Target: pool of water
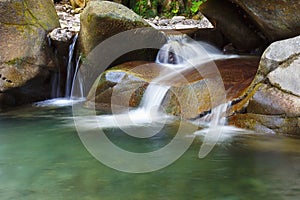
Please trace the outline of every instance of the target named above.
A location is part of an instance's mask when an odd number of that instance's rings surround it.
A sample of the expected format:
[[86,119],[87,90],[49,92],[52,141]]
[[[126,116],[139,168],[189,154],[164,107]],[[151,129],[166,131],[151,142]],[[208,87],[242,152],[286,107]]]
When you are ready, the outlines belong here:
[[[82,143],[74,126],[72,115],[72,107],[69,105],[57,107],[41,107],[31,106],[23,107],[0,114],[0,200],[17,199],[43,199],[47,200],[72,199],[88,200],[99,199],[109,200],[122,199],[128,200],[137,199],[220,199],[224,200],[249,199],[264,199],[268,200],[291,199],[300,199],[300,139],[281,136],[271,136],[251,134],[235,135],[219,143],[208,156],[203,159],[197,158],[202,139],[196,137],[192,145],[184,155],[175,162],[167,167],[154,172],[138,174],[125,173],[109,168],[90,155]],[[144,139],[141,143],[138,139],[130,139],[119,128],[106,128],[105,132],[118,146],[132,151],[141,152],[154,150],[163,146],[171,140],[178,126],[175,122],[165,126],[160,133],[148,140]]]

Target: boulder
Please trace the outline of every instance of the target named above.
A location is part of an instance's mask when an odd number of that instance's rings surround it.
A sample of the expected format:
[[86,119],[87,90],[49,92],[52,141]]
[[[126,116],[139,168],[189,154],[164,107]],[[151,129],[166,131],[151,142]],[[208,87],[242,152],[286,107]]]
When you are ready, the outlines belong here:
[[244,128],[246,129],[255,131],[257,133],[273,134],[277,134],[300,135],[300,118],[298,117],[286,117],[282,115],[267,115],[251,113],[246,113],[242,114],[239,114],[229,117],[230,124],[235,126]]
[[300,34],[300,22],[299,24],[300,18],[300,1],[296,0],[282,1],[284,0],[275,0],[271,1],[267,0],[251,0],[253,1],[245,0],[231,0],[242,8],[250,17],[254,21],[257,26],[268,39],[270,42],[274,41],[288,38],[296,36]]
[[[50,0],[41,1],[37,0],[26,0],[22,1],[16,0],[5,0],[0,2],[0,31],[1,35],[0,40],[0,92],[8,95],[2,94],[2,96],[9,96],[9,99],[15,99],[14,105],[39,99],[48,95],[50,89],[45,85],[49,85],[49,71],[54,70],[52,51],[48,44],[47,33],[59,25],[58,17],[54,8],[53,2]],[[38,82],[40,85],[29,85]],[[38,96],[28,93],[32,92]],[[19,99],[15,100],[17,94]]]
[[[212,63],[208,63],[198,68],[192,68],[180,73],[173,69],[155,63],[140,61],[135,61],[119,65],[107,70],[98,77],[88,95],[86,103],[87,107],[111,112],[113,106],[121,110],[139,106],[144,93],[150,82],[156,81],[159,84],[171,86],[163,99],[162,106],[166,113],[174,115],[181,116],[186,119],[196,118],[202,116],[210,110],[212,105],[212,98],[224,93],[217,83],[218,79],[218,74],[210,73]],[[245,58],[243,59],[219,60],[215,62],[224,81],[225,89],[229,92],[228,97],[228,101],[235,101],[240,102],[239,98],[244,96],[256,72],[258,62],[258,58]],[[204,80],[203,75],[207,73],[210,78]],[[169,77],[161,79],[157,77]]]
[[81,16],[81,23],[80,38],[81,52],[86,55],[96,46],[100,43],[114,35],[122,32],[127,30],[146,27],[151,26],[138,15],[131,10],[124,6],[113,2],[105,1],[91,1],[84,10]]
[[[261,59],[258,71],[250,87],[249,86],[252,95],[247,104],[246,111],[247,115],[236,114],[231,119],[231,123],[235,124],[243,128],[249,128],[259,131],[265,132],[266,128],[267,127],[275,133],[286,134],[300,134],[300,125],[299,123],[300,113],[299,76],[300,70],[300,36],[276,42],[270,45],[265,51]],[[246,116],[251,116],[248,122]]]
[[233,4],[227,1],[219,0],[209,0],[202,4],[199,9],[201,13],[202,13],[207,17],[209,21],[213,23],[216,28],[228,39],[230,43],[232,43],[235,48],[241,51],[248,51],[248,52],[261,47],[264,46],[264,41],[262,37],[258,33],[254,26],[250,26],[247,22],[249,20],[247,15],[242,15],[239,9]]
[[267,0],[260,1],[256,0],[251,1],[245,0],[229,0],[225,1],[219,0],[209,0],[202,4],[199,9],[224,35],[232,44],[234,48],[240,51],[249,51],[259,52],[272,42],[293,37],[300,34],[300,12],[299,14],[300,6],[300,2],[296,0],[287,1],[275,0],[271,2]]

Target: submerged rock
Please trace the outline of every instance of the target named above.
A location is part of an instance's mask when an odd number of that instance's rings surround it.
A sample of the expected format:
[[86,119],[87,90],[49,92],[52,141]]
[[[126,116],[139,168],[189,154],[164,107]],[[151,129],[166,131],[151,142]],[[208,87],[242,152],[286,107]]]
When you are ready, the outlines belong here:
[[[19,104],[36,100],[49,96],[50,87],[49,77],[50,79],[50,71],[54,69],[52,51],[49,47],[47,38],[46,36],[48,32],[57,27],[59,27],[58,17],[54,8],[53,2],[49,0],[42,1],[38,0],[25,0],[23,1],[12,0],[8,1],[0,1],[0,31],[1,35],[0,40],[0,92],[5,93],[1,96],[8,96],[12,99],[11,104]],[[4,106],[5,102],[2,104],[0,101],[0,105]]]

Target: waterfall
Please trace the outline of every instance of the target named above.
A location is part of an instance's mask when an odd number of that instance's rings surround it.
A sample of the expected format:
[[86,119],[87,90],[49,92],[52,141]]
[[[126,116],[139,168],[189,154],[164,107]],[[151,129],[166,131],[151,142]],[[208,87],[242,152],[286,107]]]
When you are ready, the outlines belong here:
[[67,67],[66,87],[65,92],[65,97],[69,98],[71,97],[71,93],[74,77],[76,75],[73,62],[74,56],[73,57],[74,53],[75,47],[78,37],[78,33],[76,33],[70,46],[69,47],[69,55]]
[[162,85],[155,83],[153,83],[148,86],[143,96],[140,106],[140,108],[144,110],[150,112],[148,111],[158,112],[159,110],[159,108],[162,102],[164,97],[168,91],[170,87],[171,86]]
[[[72,43],[69,45],[68,60],[66,68],[65,87],[65,94],[64,98],[60,97],[60,89],[61,79],[65,79],[63,77],[61,78],[62,73],[60,68],[57,75],[56,73],[52,79],[52,89],[51,94],[53,98],[53,99],[46,100],[41,102],[37,102],[33,104],[34,106],[41,107],[56,106],[54,107],[61,106],[70,106],[76,103],[83,101],[83,92],[82,79],[79,74],[77,75],[78,69],[79,71],[80,60],[81,58],[76,59],[74,53],[76,44],[78,37],[78,33],[76,33],[73,38]],[[76,98],[72,94],[74,90],[75,85],[78,85],[75,87],[79,87],[79,90],[75,90],[80,92],[78,93],[80,94],[76,94]],[[79,81],[79,84],[75,84],[75,80]],[[49,38],[49,45],[51,45],[51,41]]]
[[[71,91],[70,95],[71,98],[75,98],[75,97],[83,99],[84,98],[83,89],[83,80],[80,73],[78,73],[79,68],[80,66],[81,56],[79,56],[79,58],[77,60],[74,73],[72,83]],[[79,87],[80,88],[75,90],[75,87]],[[79,94],[77,93],[75,94],[74,92],[76,91],[80,93]],[[78,81],[78,84],[75,84],[76,80]]]
[[170,35],[168,39],[168,43],[163,46],[159,51],[156,60],[157,63],[166,65],[173,68],[176,67],[182,67],[187,68],[187,65],[197,65],[205,63],[213,60],[225,58],[231,58],[238,57],[235,55],[224,55],[220,50],[213,46],[205,42],[199,41],[195,41],[191,39],[185,35]]
[[[101,115],[97,116],[98,120],[102,122],[94,124],[88,119],[81,119],[82,124],[86,124],[89,128],[102,127],[100,128],[116,127],[121,128],[142,126],[145,130],[149,123],[166,123],[172,117],[161,111],[160,107],[166,95],[169,90],[170,86],[163,83],[167,80],[176,83],[180,78],[178,74],[182,73],[199,63],[204,63],[212,60],[216,58],[220,58],[222,55],[221,51],[210,45],[205,43],[190,41],[184,36],[170,36],[168,43],[162,47],[157,56],[156,62],[167,69],[172,68],[175,70],[173,71],[161,69],[161,74],[150,83],[146,89],[138,108],[117,114],[109,115]],[[228,106],[218,106],[214,109],[213,107],[210,122],[211,126],[216,126],[224,124],[224,113]],[[143,134],[148,131],[143,130]],[[130,134],[130,131],[126,133]],[[149,136],[148,132],[146,135]]]

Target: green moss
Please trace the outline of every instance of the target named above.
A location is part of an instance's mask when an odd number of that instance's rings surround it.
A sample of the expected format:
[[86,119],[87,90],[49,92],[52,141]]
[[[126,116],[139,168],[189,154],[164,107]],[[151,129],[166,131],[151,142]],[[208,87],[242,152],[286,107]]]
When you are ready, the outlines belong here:
[[17,66],[22,64],[24,62],[24,58],[15,58],[15,59],[5,62],[5,64],[13,66]]

